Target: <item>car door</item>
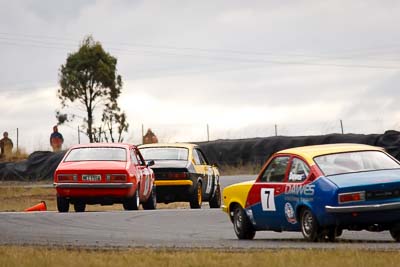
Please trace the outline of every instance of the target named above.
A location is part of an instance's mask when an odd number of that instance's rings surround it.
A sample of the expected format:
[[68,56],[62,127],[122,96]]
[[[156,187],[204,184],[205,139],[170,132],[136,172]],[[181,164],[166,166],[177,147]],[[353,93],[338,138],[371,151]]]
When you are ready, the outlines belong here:
[[287,179],[288,169],[290,161],[290,155],[278,155],[271,159],[268,165],[264,169],[257,179],[250,193],[254,199],[256,204],[251,206],[253,216],[257,225],[257,228],[263,229],[282,230],[282,221],[284,217],[284,202],[285,182]]
[[[203,196],[208,195],[207,191],[208,187],[208,177],[210,174],[209,168],[208,168],[204,158],[198,148],[194,148],[192,152],[193,156],[194,166],[195,170],[199,177],[201,177],[202,181],[202,188]],[[211,170],[211,176],[212,174],[212,168]]]
[[210,166],[208,161],[201,149],[197,148],[194,150],[196,150],[199,156],[201,164],[204,170],[204,174],[203,178],[204,184],[203,188],[205,193],[208,195],[212,192],[213,192],[214,180],[215,175],[213,172],[212,166]]
[[136,155],[134,151],[134,149],[130,149],[130,157],[131,163],[129,168],[129,172],[131,177],[133,176],[140,181],[142,176],[141,170],[139,167],[140,165]]
[[296,215],[296,210],[298,205],[307,198],[312,197],[314,190],[314,186],[309,184],[309,178],[311,175],[311,171],[309,166],[305,161],[298,157],[292,157],[291,160],[287,183],[286,182],[285,190],[284,219],[283,224],[286,230],[298,230],[300,225],[299,224]]

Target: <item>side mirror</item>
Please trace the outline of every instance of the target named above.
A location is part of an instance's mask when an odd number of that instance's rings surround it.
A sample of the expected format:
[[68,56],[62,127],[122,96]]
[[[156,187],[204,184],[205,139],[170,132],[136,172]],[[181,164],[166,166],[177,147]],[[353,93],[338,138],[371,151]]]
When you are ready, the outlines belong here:
[[154,160],[149,160],[151,161],[147,161],[146,164],[147,167],[153,166],[155,164]]

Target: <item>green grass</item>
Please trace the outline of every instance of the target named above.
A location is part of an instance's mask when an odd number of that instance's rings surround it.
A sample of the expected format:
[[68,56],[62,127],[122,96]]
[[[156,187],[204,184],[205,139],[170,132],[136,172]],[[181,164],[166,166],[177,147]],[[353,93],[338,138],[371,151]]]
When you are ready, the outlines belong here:
[[259,266],[306,267],[319,266],[323,267],[344,266],[358,267],[381,266],[390,267],[399,266],[400,258],[400,252],[386,251],[348,250],[290,250],[286,249],[280,250],[250,251],[218,251],[197,249],[185,250],[157,250],[153,249],[103,250],[72,249],[37,247],[0,246],[0,266],[94,266],[111,266],[115,267],[124,266],[169,266],[174,267],[193,266],[205,266],[209,267],[216,266],[250,266],[254,267]]

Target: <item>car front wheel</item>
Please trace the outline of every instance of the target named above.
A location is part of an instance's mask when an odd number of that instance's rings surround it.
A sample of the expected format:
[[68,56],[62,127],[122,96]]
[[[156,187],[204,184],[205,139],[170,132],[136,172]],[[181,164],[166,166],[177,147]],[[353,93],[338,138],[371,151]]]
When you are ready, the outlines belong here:
[[86,204],[82,202],[78,202],[74,203],[74,208],[75,212],[84,212],[86,207]]
[[315,217],[312,213],[310,209],[306,208],[302,210],[300,220],[301,226],[301,230],[304,237],[307,241],[315,242],[319,240],[320,236],[320,232],[318,223]]
[[255,231],[249,219],[242,208],[240,206],[236,206],[234,209],[233,214],[233,224],[235,233],[239,239],[245,239],[250,240],[254,238],[256,232]]
[[57,196],[57,208],[59,212],[68,212],[69,210],[69,200],[64,197],[62,197],[58,195]]

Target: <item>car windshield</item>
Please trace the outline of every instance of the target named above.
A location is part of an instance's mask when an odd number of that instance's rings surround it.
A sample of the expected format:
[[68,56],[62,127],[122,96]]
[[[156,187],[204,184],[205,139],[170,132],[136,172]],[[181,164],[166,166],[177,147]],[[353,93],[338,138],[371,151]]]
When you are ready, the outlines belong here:
[[140,151],[142,155],[145,160],[188,160],[188,150],[187,148],[167,147],[153,147],[151,148],[140,148]]
[[79,148],[72,149],[65,159],[65,162],[76,161],[126,161],[126,149],[122,148],[114,147],[85,147]]
[[379,151],[357,151],[355,152],[351,152],[332,154],[315,157],[314,160],[325,176],[357,172],[388,169],[393,169],[400,168],[400,165],[394,160],[383,152]]

